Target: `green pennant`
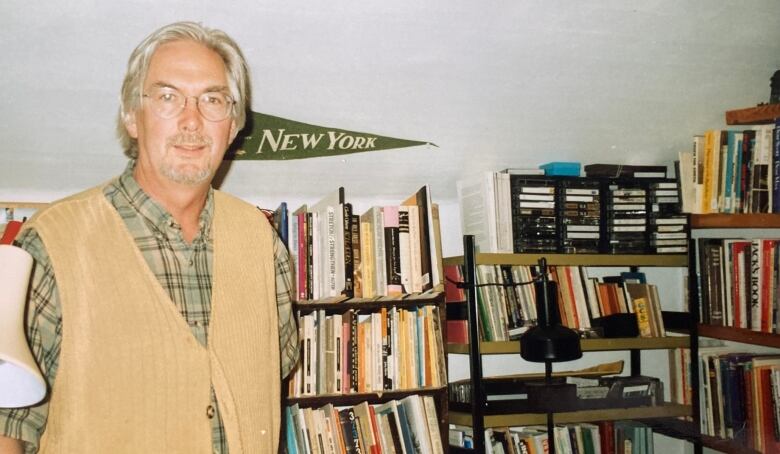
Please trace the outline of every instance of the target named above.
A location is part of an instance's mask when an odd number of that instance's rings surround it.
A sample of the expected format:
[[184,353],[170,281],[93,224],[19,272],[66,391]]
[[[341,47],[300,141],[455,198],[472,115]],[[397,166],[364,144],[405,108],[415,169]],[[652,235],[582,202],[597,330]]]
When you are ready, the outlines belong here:
[[424,141],[415,141],[381,136],[373,134],[312,125],[252,111],[247,118],[247,124],[230,147],[225,156],[224,160],[282,160],[310,158],[407,147],[430,144],[437,145]]

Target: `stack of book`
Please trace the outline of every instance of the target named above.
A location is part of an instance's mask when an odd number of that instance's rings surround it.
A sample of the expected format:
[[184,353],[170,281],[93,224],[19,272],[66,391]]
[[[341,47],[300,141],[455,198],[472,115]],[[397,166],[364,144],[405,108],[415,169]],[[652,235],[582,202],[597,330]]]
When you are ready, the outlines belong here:
[[[780,443],[777,436],[777,429],[780,424],[780,392],[780,356],[743,352],[734,347],[715,346],[699,348],[700,371],[699,376],[700,431],[705,435],[734,440],[741,446],[763,453],[774,453],[780,451]],[[671,371],[677,376],[676,381],[684,380],[679,369]]]
[[438,423],[438,416],[434,399],[430,396],[411,395],[399,400],[392,400],[385,403],[372,405],[364,402],[348,407],[336,407],[331,403],[318,408],[301,407],[298,403],[285,408],[286,427],[285,442],[288,454],[321,454],[395,452],[443,454],[444,450]]
[[274,224],[282,239],[288,247],[292,261],[297,300],[339,301],[351,298],[372,299],[442,291],[441,246],[438,206],[431,202],[429,187],[425,186],[398,205],[373,206],[361,214],[355,213],[352,204],[346,200],[344,188],[340,188],[311,206],[304,205],[290,213],[285,202],[273,213]]
[[[654,454],[653,429],[641,423],[632,421],[605,421],[597,423],[587,423],[556,425],[553,430],[556,453],[569,454],[597,453],[604,454],[616,454],[631,453]],[[544,454],[550,451],[547,426],[520,426],[519,427],[489,428],[485,430],[485,445],[486,453],[493,454],[505,453],[530,454]],[[472,432],[470,427],[450,425],[450,443],[455,446],[470,447]]]
[[703,323],[719,326],[727,326],[769,333],[779,333],[778,318],[778,273],[780,269],[778,248],[780,241],[775,239],[730,239],[700,238],[698,242],[699,278],[701,319]]
[[418,307],[401,308],[396,306],[385,307],[371,312],[349,310],[343,313],[326,314],[322,309],[306,314],[299,314],[300,338],[303,346],[302,360],[293,372],[289,385],[288,396],[293,397],[329,394],[347,394],[442,387],[446,382],[446,369],[438,306],[422,305]]
[[[661,313],[661,304],[656,285],[646,283],[643,273],[623,273],[618,276],[589,277],[587,267],[558,265],[548,267],[550,279],[558,284],[557,307],[553,307],[553,319],[560,320],[562,324],[573,329],[586,331],[593,327],[593,319],[620,313],[636,313],[640,337],[664,337],[666,333]],[[486,265],[477,265],[477,307],[480,322],[479,329],[481,339],[485,341],[503,341],[516,339],[530,327],[537,324],[536,296],[532,285],[527,285],[538,277],[538,267],[519,265]],[[454,269],[457,265],[447,266],[449,275],[459,275]],[[449,319],[448,323],[461,321]],[[450,342],[459,342],[453,338]],[[466,342],[465,337],[460,342]]]
[[780,128],[777,123],[766,125],[744,126],[739,129],[709,130],[703,134],[694,136],[692,150],[679,153],[679,170],[683,208],[687,212],[699,214],[722,213],[769,213],[780,212]]

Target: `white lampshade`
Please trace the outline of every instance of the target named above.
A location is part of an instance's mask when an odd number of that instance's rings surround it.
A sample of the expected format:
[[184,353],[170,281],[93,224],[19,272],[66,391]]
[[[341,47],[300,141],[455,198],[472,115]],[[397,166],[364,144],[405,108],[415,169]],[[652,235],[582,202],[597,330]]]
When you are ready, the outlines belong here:
[[31,256],[21,248],[9,245],[0,245],[0,408],[12,408],[30,406],[40,401],[46,396],[46,384],[32,355],[25,335],[24,324],[24,311],[31,270],[33,261]]

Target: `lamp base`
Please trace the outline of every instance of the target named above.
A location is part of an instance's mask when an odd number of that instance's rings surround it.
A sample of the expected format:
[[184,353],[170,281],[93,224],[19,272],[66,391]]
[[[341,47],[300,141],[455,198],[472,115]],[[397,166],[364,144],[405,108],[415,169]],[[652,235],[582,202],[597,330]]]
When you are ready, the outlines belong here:
[[557,324],[549,327],[539,326],[530,329],[520,338],[521,356],[525,360],[533,362],[558,362],[574,360],[582,357],[579,335],[572,329]]

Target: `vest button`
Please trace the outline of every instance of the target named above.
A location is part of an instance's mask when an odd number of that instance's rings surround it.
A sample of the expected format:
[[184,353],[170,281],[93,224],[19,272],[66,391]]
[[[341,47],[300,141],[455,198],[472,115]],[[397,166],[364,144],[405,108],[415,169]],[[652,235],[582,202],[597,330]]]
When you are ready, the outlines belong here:
[[209,405],[206,410],[206,415],[209,419],[213,419],[213,418],[215,414],[215,409],[213,405]]

